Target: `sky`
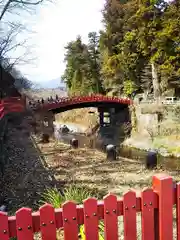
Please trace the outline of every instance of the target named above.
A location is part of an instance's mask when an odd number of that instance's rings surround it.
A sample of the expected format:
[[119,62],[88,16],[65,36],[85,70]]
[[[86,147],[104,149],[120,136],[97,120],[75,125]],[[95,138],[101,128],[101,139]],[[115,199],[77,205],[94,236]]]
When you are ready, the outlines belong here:
[[98,31],[103,28],[101,11],[103,7],[105,0],[54,0],[57,2],[55,4],[51,4],[41,7],[31,27],[34,32],[36,32],[31,39],[33,46],[33,51],[36,57],[35,65],[24,65],[20,66],[20,70],[27,75],[29,79],[35,82],[41,83],[47,81],[58,78],[63,74],[65,68],[65,64],[63,60],[65,51],[64,48],[69,41],[75,40],[77,35],[81,35],[84,42],[87,42],[87,36],[90,31]]

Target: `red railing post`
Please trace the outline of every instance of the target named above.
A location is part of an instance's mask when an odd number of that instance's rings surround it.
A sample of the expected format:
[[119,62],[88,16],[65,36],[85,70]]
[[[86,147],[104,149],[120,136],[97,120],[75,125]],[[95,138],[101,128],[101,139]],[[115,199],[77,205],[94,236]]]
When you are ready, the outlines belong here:
[[176,194],[177,192],[176,197],[176,217],[177,231],[177,240],[180,240],[180,181],[178,184],[177,182],[176,189]]
[[117,209],[117,197],[115,195],[109,194],[104,199],[104,213],[105,235],[105,239],[108,240],[112,240],[110,239],[117,240],[118,240],[118,226]]
[[63,204],[63,214],[62,212],[63,218],[64,236],[64,240],[78,240],[78,230],[77,217],[77,213],[76,204],[74,202],[70,201],[69,201]]
[[25,208],[20,208],[16,213],[16,226],[17,236],[18,240],[25,240],[23,239],[29,240],[33,240],[33,234],[34,236],[33,229],[32,217],[32,213],[31,209]]
[[8,217],[6,213],[2,212],[0,212],[0,239],[3,240],[9,240],[9,232],[8,221]]
[[142,240],[155,240],[154,227],[155,227],[154,220],[154,193],[152,189],[145,189],[141,194],[141,207],[142,215],[141,213],[142,219],[141,221],[142,225]]
[[124,228],[124,240],[136,240],[137,238],[136,234],[137,236],[136,218],[136,194],[134,191],[130,191],[123,195],[123,210]]
[[98,224],[97,207],[97,200],[93,198],[90,198],[84,201],[84,218],[85,232],[86,240],[97,240],[99,239],[98,232]]
[[[153,177],[153,189],[158,195],[159,200],[158,211],[159,209],[158,214],[159,218],[157,223],[155,223],[159,225],[159,240],[172,240],[173,238],[173,211],[172,213],[173,207],[173,193],[174,195],[173,182],[172,177],[162,174],[160,174]],[[157,240],[157,235],[156,238]]]
[[40,227],[42,238],[42,240],[47,240],[51,239],[52,240],[56,240],[56,230],[55,213],[54,209],[50,204],[46,204],[39,208],[40,216]]

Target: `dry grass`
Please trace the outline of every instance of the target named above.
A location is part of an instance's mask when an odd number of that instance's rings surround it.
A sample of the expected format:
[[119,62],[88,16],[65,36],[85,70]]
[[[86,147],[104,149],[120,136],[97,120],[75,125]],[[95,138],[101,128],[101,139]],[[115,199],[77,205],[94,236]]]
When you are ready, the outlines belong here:
[[[152,176],[159,173],[166,173],[173,176],[174,180],[179,181],[179,171],[171,171],[164,169],[159,169],[150,171],[145,169],[143,162],[136,160],[128,159],[119,157],[117,161],[111,162],[107,161],[105,154],[96,150],[89,149],[83,148],[76,149],[72,149],[69,145],[61,143],[56,143],[51,140],[51,143],[44,145],[38,143],[38,145],[43,155],[44,155],[47,166],[53,173],[56,180],[59,181],[64,182],[65,186],[68,186],[72,184],[76,184],[80,187],[87,187],[85,188],[98,192],[101,199],[105,195],[110,192],[116,194],[117,196],[121,196],[130,189],[140,191],[144,188],[151,187]],[[141,239],[141,217],[139,212],[137,215],[137,239]],[[119,231],[119,239],[124,239],[123,232],[123,218],[122,216],[118,218]],[[59,238],[57,239],[63,239],[63,231],[61,231],[62,236],[58,234]],[[175,224],[174,227],[175,230]]]
[[57,181],[63,181],[67,185],[74,183],[84,186],[91,189],[97,189],[101,194],[101,196],[110,192],[114,193],[120,196],[121,195],[128,190],[132,188],[138,190],[151,185],[152,176],[155,174],[165,172],[168,174],[173,176],[175,180],[179,180],[179,171],[171,171],[164,169],[159,169],[151,171],[145,169],[143,162],[136,160],[118,157],[117,161],[112,162],[106,161],[106,155],[98,150],[82,148],[77,149],[73,149],[67,144],[51,142],[51,143],[44,145],[39,143],[38,145],[42,153],[45,157],[48,168],[52,170]]

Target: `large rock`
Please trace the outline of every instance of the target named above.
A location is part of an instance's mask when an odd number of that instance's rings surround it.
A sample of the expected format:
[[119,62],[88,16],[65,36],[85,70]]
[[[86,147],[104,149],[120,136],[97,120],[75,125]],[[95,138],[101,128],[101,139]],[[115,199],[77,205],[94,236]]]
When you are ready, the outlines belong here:
[[64,125],[60,128],[60,132],[63,133],[69,133],[70,131],[70,129],[65,125]]

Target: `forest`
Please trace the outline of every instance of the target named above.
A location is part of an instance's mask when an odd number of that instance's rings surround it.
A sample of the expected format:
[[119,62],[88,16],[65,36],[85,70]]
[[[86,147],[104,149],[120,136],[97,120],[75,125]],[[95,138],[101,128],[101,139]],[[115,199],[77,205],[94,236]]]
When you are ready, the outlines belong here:
[[142,92],[153,93],[155,99],[164,95],[171,89],[174,89],[175,95],[180,87],[180,0],[175,0],[171,1],[157,0],[107,0],[102,11],[104,28],[99,32],[90,32],[88,36],[88,44],[82,42],[81,36],[77,36],[77,38],[67,44],[65,57],[66,67],[62,78],[67,84],[68,90],[70,95],[83,95],[96,93],[101,94],[106,94],[110,93],[118,96],[122,94],[129,96],[138,92]]

